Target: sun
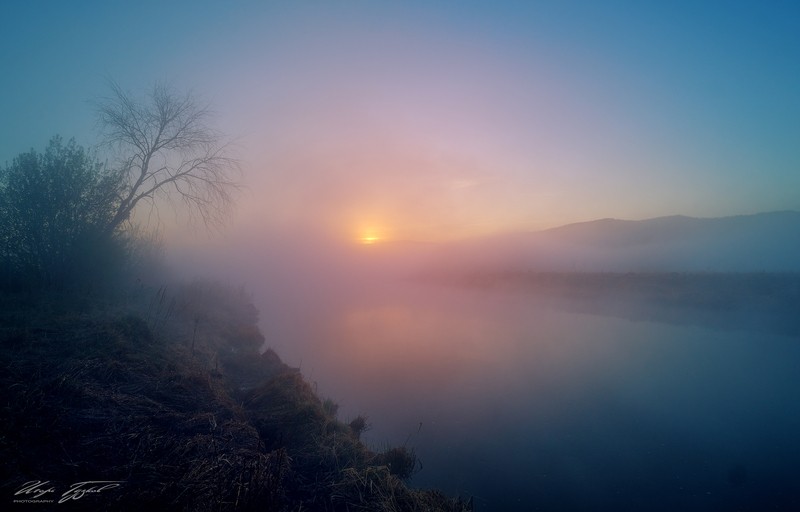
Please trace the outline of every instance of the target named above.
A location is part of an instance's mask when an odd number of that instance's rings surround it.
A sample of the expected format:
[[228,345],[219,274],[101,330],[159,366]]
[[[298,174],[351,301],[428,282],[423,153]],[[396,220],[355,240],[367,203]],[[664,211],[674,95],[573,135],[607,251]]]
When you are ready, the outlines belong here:
[[359,222],[352,227],[352,231],[350,233],[353,241],[360,245],[374,245],[385,242],[387,239],[387,231],[384,223],[374,220],[372,220]]
[[383,229],[373,225],[371,226],[365,226],[358,230],[357,233],[356,240],[363,245],[374,245],[384,240],[384,236]]
[[364,235],[366,236],[362,236],[359,240],[361,244],[368,245],[372,245],[378,243],[380,240],[380,238],[374,235]]

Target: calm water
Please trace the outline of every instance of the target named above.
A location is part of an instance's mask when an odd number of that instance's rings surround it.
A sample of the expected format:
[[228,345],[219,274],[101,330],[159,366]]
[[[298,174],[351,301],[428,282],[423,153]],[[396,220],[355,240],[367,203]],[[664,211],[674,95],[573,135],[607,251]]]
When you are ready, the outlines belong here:
[[415,448],[423,467],[412,483],[474,498],[477,510],[798,510],[800,501],[800,339],[754,331],[718,330],[688,325],[671,325],[576,313],[548,306],[533,295],[409,285],[348,294],[347,300],[305,301],[303,308],[266,315],[265,331],[278,330],[287,345],[276,349],[319,385],[320,393],[341,402],[340,417],[346,420],[362,412],[374,427],[364,435],[376,447],[406,443]]

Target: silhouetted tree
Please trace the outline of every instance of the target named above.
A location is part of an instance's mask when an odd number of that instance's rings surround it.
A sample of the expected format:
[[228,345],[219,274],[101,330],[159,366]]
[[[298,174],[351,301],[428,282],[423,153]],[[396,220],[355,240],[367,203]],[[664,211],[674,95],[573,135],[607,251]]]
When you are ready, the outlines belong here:
[[28,281],[50,285],[62,284],[74,274],[78,262],[87,258],[97,247],[103,231],[113,217],[118,185],[118,176],[105,170],[95,157],[72,140],[65,144],[57,135],[50,142],[44,153],[31,150],[16,157],[10,165],[0,170],[0,261],[7,278],[12,275],[17,281]]
[[115,203],[115,211],[106,228],[107,232],[114,232],[127,222],[138,205],[143,202],[154,204],[158,198],[165,198],[169,201],[179,200],[199,215],[206,226],[217,224],[224,220],[232,204],[232,193],[236,186],[235,175],[238,170],[238,161],[228,154],[228,145],[223,142],[221,135],[209,126],[209,109],[198,104],[190,94],[180,96],[164,85],[157,84],[143,101],[135,99],[113,82],[110,85],[112,96],[99,102],[97,110],[100,123],[105,132],[104,143],[118,151],[118,169],[121,185]]

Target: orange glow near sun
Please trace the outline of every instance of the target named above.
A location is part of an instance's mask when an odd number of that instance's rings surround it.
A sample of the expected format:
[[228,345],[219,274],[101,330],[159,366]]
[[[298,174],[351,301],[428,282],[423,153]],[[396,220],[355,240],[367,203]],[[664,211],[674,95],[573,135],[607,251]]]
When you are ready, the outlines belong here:
[[364,245],[373,245],[382,241],[384,237],[381,231],[375,228],[368,228],[361,230],[358,236],[358,242]]
[[370,221],[364,221],[360,222],[354,226],[355,228],[352,233],[354,236],[356,242],[362,245],[374,245],[385,240],[386,238],[386,232],[383,223],[376,222],[374,219]]

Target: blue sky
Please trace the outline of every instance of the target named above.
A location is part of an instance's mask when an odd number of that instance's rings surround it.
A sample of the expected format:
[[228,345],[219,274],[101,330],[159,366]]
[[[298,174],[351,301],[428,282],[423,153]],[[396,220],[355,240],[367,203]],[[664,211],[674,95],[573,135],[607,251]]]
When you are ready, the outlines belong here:
[[711,216],[800,208],[800,9],[789,2],[63,2],[9,0],[0,7],[0,59],[6,72],[0,82],[0,163],[32,147],[42,149],[51,135],[73,136],[85,146],[97,141],[90,100],[104,94],[108,76],[135,93],[160,80],[191,91],[213,104],[219,127],[237,140],[249,190],[242,199],[239,222],[243,225],[320,230],[339,236],[362,236],[369,231],[382,238],[445,239],[515,229],[535,229],[599,217],[640,218],[674,214]]

